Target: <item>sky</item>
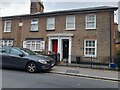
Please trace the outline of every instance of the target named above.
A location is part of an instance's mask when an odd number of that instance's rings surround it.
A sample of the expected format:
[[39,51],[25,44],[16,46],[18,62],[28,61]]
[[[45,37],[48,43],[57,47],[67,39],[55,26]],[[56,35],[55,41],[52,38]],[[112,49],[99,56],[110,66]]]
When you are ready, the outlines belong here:
[[[118,5],[118,1],[120,0],[100,0],[102,1],[94,0],[84,0],[84,2],[79,0],[68,0],[70,1],[61,0],[57,1],[59,0],[42,0],[45,8],[44,11],[47,12],[62,10],[76,9],[83,8],[93,7],[104,6],[113,6],[117,7]],[[20,15],[25,14],[29,14],[30,12],[30,0],[10,0],[12,1],[8,0],[0,0],[0,17],[7,16]],[[118,22],[118,12],[115,12],[115,22]],[[34,1],[36,0],[32,0]]]

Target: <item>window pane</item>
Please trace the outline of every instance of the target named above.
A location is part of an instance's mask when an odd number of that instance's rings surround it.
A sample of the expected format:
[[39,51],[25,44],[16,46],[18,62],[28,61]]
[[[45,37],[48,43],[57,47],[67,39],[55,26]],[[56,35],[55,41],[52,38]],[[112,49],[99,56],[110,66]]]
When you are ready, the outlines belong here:
[[6,27],[6,31],[11,31],[11,27]]
[[92,47],[95,47],[95,41],[92,41],[91,44]]
[[86,40],[85,43],[85,55],[90,56],[95,56],[96,50],[95,44],[95,40]]
[[35,48],[35,44],[31,44],[31,50],[33,50],[34,52]]
[[27,41],[27,45],[29,43],[31,43],[31,41]]
[[75,27],[75,16],[67,16],[66,19],[66,29],[74,29]]
[[86,55],[90,54],[89,53],[89,49],[87,47],[86,49]]
[[4,46],[13,46],[13,40],[2,40],[1,45]]
[[96,28],[95,21],[96,23],[96,20],[95,15],[87,15],[86,18],[87,18],[86,21],[86,28]]
[[75,16],[67,16],[67,22],[70,23],[74,23]]
[[48,18],[47,21],[47,30],[54,29],[55,29],[55,18]]
[[4,46],[7,46],[7,41],[4,41]]
[[87,22],[87,28],[94,28],[95,27],[95,23],[93,22]]
[[91,55],[95,55],[95,48],[92,48],[90,52]]
[[86,47],[88,47],[89,43],[90,42],[86,41]]
[[32,41],[32,44],[35,44],[35,41]]
[[[33,51],[40,51],[44,49],[43,47],[45,46],[45,44],[43,45],[43,41],[40,40],[35,40],[34,42],[33,40],[30,41],[29,39],[29,43],[27,43],[27,48],[33,50]],[[27,41],[28,42],[28,41]]]
[[68,25],[67,23],[67,28],[74,28],[74,24],[73,23],[69,23]]
[[40,44],[40,41],[38,40],[35,42],[38,44]]
[[30,44],[27,44],[27,48],[30,49]]
[[37,31],[38,29],[38,19],[35,19],[31,20],[31,31]]
[[34,31],[38,30],[38,24],[34,24],[31,26],[31,30]]
[[95,15],[88,15],[87,17],[87,21],[90,22],[90,21],[94,22],[95,18]]
[[13,45],[13,41],[9,40],[11,41],[8,41],[8,46],[12,46]]
[[95,55],[95,48],[86,48],[86,55]]
[[5,21],[5,22],[4,26],[5,24],[4,28],[4,32],[10,32],[11,30],[11,21]]
[[31,19],[31,24],[38,24],[38,19],[33,19],[32,21]]
[[36,50],[40,50],[40,44],[36,44]]
[[11,22],[6,22],[6,26],[9,27],[11,26]]
[[54,29],[54,25],[53,24],[49,24],[48,27],[48,31],[50,29]]
[[95,47],[95,41],[86,41],[86,46],[89,47]]

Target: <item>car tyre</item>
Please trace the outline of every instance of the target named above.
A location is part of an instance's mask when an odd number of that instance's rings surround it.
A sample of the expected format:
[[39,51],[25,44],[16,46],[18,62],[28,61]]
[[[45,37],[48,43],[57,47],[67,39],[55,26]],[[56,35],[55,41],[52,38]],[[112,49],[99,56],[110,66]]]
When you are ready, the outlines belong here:
[[38,72],[37,71],[37,66],[35,62],[29,62],[26,67],[27,71],[27,72],[32,73]]

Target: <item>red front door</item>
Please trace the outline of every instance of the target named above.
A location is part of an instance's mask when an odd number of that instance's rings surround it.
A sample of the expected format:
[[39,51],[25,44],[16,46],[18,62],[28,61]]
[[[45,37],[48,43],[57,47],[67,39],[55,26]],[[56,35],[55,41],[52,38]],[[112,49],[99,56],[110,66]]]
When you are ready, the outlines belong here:
[[57,53],[58,47],[58,40],[52,40],[52,52]]

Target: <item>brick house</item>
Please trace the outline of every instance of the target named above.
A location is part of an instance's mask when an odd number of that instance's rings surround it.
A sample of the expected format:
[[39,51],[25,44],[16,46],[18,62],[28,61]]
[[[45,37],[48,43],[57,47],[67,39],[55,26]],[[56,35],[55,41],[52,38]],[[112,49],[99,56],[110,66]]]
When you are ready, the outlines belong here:
[[[89,8],[59,11],[49,12],[44,12],[44,7],[42,3],[40,2],[34,2],[34,6],[31,2],[31,14],[3,17],[0,21],[0,31],[2,32],[1,45],[2,46],[10,46],[25,47],[30,49],[34,51],[51,51],[55,53],[59,53],[60,55],[60,60],[67,59],[68,59],[68,63],[74,62],[76,60],[74,59],[76,56],[80,56],[83,58],[80,60],[86,61],[90,59],[88,58],[94,57],[94,61],[97,62],[99,61],[99,57],[110,57],[114,56],[114,51],[115,53],[114,46],[115,48],[114,35],[114,11],[118,9],[117,7],[113,7],[105,6]],[[109,60],[103,62],[112,62],[112,59]],[[35,7],[36,11],[35,13],[34,7]]]

